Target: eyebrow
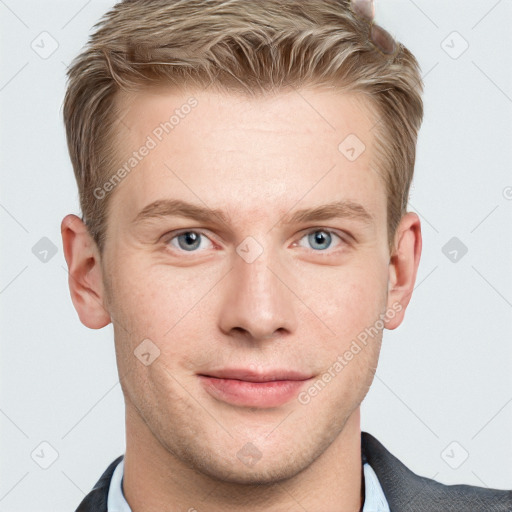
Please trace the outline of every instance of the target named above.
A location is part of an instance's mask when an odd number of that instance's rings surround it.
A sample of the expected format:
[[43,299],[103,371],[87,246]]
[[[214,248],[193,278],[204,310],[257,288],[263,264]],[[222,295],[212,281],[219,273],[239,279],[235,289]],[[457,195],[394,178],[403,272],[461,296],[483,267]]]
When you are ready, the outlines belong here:
[[337,218],[347,218],[360,221],[365,224],[370,225],[374,223],[374,218],[361,204],[346,200],[340,200],[315,207],[298,210],[285,216],[282,221],[285,224],[303,223],[305,222],[327,220]]
[[213,216],[220,218],[225,223],[230,223],[230,216],[221,210],[195,205],[182,200],[172,199],[165,199],[152,202],[143,208],[134,218],[133,223],[138,223],[145,220],[164,217],[177,216],[193,219],[203,222],[211,222]]
[[[229,225],[232,217],[221,209],[214,209],[197,205],[176,199],[161,199],[153,202],[144,207],[134,218],[133,223],[137,223],[154,218],[158,218],[176,216],[193,219],[202,222],[212,222],[214,216]],[[347,218],[356,220],[368,225],[374,224],[374,217],[361,204],[346,200],[341,200],[314,207],[297,210],[294,212],[285,214],[279,222],[281,224],[295,224],[339,218]]]

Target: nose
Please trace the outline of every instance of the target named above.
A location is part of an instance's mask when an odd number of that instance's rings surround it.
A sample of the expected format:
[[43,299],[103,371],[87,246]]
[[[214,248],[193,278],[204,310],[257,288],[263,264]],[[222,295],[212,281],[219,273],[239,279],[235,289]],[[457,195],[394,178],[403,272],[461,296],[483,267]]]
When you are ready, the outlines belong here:
[[293,278],[280,264],[276,257],[272,257],[268,251],[264,250],[262,254],[255,260],[249,263],[239,256],[235,255],[233,266],[227,277],[227,286],[222,290],[223,295],[220,308],[219,327],[224,334],[247,339],[255,342],[285,336],[295,331],[297,324],[297,300],[292,290],[294,285],[290,282]]

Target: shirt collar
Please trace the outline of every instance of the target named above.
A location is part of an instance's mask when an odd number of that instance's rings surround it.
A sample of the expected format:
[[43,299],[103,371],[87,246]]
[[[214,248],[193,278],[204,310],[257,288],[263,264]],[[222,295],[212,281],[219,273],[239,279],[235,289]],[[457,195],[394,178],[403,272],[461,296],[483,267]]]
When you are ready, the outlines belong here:
[[[369,464],[364,458],[363,468],[365,487],[365,500],[363,508],[363,512],[390,512],[390,509],[379,481],[374,471]],[[109,486],[108,501],[107,507],[109,512],[132,512],[126,500],[122,491],[122,482],[124,471],[124,459],[122,459],[115,469]]]

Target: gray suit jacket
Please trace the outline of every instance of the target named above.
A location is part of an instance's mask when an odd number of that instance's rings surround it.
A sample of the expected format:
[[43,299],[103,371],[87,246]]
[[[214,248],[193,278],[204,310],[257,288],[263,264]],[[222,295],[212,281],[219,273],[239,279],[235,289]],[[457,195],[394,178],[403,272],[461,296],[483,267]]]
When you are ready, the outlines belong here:
[[[391,512],[512,512],[512,491],[491,489],[467,485],[444,485],[431,479],[417,475],[411,471],[386,449],[378,440],[368,433],[362,431],[361,440],[362,457],[363,463],[368,462],[376,474],[390,507]],[[114,469],[124,456],[120,456],[110,464],[92,490],[81,502],[76,512],[107,512],[107,499],[110,482]]]

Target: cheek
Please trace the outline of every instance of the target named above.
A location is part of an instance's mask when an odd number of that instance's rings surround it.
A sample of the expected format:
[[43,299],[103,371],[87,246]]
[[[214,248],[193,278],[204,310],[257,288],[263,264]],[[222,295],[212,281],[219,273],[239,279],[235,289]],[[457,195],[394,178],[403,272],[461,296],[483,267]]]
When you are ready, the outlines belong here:
[[349,264],[345,267],[330,268],[303,278],[300,284],[300,296],[305,297],[304,301],[317,317],[316,324],[322,325],[327,334],[331,338],[338,348],[340,343],[348,343],[366,328],[372,326],[380,317],[386,307],[387,293],[387,275],[385,266],[371,265],[364,265]]
[[157,335],[161,336],[171,329],[194,308],[205,295],[214,283],[214,278],[210,284],[190,269],[185,270],[162,265],[139,265],[134,264],[126,266],[124,271],[120,268],[113,277],[113,284],[116,290],[115,303],[116,312],[131,326],[130,331],[134,331],[144,335]]
[[189,353],[203,354],[205,352],[204,341],[205,337],[200,331],[208,328],[208,316],[214,308],[215,295],[211,294],[222,275],[197,271],[190,268],[174,268],[163,265],[143,265],[139,262],[131,265],[119,266],[112,275],[112,282],[115,292],[112,310],[114,320],[116,351],[118,355],[118,363],[125,371],[134,366],[141,370],[133,354],[142,342],[152,347],[146,340],[150,340],[156,347],[155,352],[161,357],[160,361],[166,361],[172,365],[186,364]]

